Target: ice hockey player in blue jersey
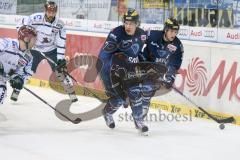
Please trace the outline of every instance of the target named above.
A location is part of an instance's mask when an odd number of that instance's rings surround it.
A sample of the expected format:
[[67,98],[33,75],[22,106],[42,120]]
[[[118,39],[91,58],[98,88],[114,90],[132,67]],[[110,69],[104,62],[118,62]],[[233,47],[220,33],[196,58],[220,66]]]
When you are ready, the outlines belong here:
[[[123,88],[121,84],[117,82],[112,82],[111,76],[115,70],[119,70],[118,65],[114,65],[116,61],[120,63],[125,61],[129,63],[138,63],[139,59],[138,57],[144,45],[146,38],[146,34],[143,30],[139,28],[140,23],[139,18],[138,12],[134,9],[128,9],[128,11],[124,14],[123,19],[123,25],[117,27],[110,32],[99,54],[99,58],[103,64],[100,73],[101,78],[105,87],[106,93],[109,97],[108,101],[103,111],[103,115],[107,125],[110,128],[115,128],[115,123],[113,118],[113,114],[117,111],[119,107],[126,104],[126,97],[128,97],[131,105],[132,113],[137,130],[138,129],[143,132],[147,132],[148,128],[143,122],[141,115],[142,108],[141,89],[138,82],[133,83],[129,84]],[[123,67],[123,72],[126,72]]]
[[29,26],[23,26],[19,29],[18,34],[18,39],[4,38],[0,38],[0,104],[2,104],[6,96],[7,87],[6,86],[6,82],[9,81],[12,88],[18,91],[22,89],[24,84],[28,78],[28,77],[32,75],[32,69],[31,71],[32,61],[32,56],[29,50],[30,49],[35,45],[37,33],[33,27]]
[[166,89],[170,89],[173,84],[175,80],[176,74],[182,63],[182,59],[184,50],[183,51],[183,46],[180,40],[176,37],[178,33],[180,27],[179,24],[176,19],[172,18],[168,18],[164,23],[164,27],[162,31],[156,31],[152,30],[148,32],[148,37],[146,42],[146,46],[143,53],[140,57],[141,57],[140,60],[143,61],[155,62],[159,64],[165,65],[167,68],[167,73],[154,80],[152,79],[146,79],[144,83],[143,84],[143,104],[144,114],[146,115],[148,111],[151,97],[153,96],[157,88],[156,85],[160,85],[165,86]]
[[[31,51],[33,58],[32,70],[35,73],[40,62],[45,58],[41,53],[56,63],[54,64],[48,60],[48,62],[55,73],[62,86],[64,87],[65,92],[69,94],[70,99],[74,102],[78,100],[77,99],[73,86],[72,81],[69,76],[68,76],[62,72],[63,70],[67,71],[65,56],[66,40],[66,31],[63,22],[56,16],[57,12],[57,4],[53,1],[47,1],[44,6],[44,13],[34,13],[28,17],[24,17],[20,22],[17,27],[18,28],[24,25],[29,25],[35,28],[38,33],[35,47]],[[55,67],[57,63],[58,67]],[[16,99],[18,97],[15,97],[15,101]]]

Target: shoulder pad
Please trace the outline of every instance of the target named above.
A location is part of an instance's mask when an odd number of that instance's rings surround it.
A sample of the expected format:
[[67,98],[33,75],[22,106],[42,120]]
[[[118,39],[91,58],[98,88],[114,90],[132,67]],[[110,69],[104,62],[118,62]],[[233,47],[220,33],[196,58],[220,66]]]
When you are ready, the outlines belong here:
[[60,28],[63,28],[64,26],[64,22],[62,20],[58,19],[56,26]]
[[34,22],[38,22],[43,20],[44,16],[44,13],[35,13],[31,15],[30,14],[30,19]]
[[148,36],[148,37],[150,41],[156,41],[160,39],[162,39],[163,36],[163,34],[164,36],[163,31],[154,30],[150,30]]

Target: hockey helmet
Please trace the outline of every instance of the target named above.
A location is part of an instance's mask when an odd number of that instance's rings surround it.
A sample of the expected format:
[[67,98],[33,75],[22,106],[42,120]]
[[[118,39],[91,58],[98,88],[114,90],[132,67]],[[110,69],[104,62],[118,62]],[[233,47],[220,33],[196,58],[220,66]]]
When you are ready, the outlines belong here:
[[50,12],[55,12],[53,13],[57,12],[57,4],[53,1],[47,1],[44,6],[45,10],[46,13],[47,11]]
[[37,32],[36,32],[35,28],[32,27],[28,25],[25,25],[21,27],[20,28],[18,31],[18,39],[21,40],[25,41],[25,38],[28,38],[30,40],[32,38],[37,36]]
[[170,29],[177,30],[177,32],[180,28],[180,26],[178,22],[175,18],[171,17],[172,18],[169,18],[165,21],[164,26],[164,31],[168,30],[166,29]]
[[130,8],[129,8],[127,12],[123,15],[123,23],[126,21],[132,21],[136,23],[140,23],[139,16],[138,12],[134,9]]

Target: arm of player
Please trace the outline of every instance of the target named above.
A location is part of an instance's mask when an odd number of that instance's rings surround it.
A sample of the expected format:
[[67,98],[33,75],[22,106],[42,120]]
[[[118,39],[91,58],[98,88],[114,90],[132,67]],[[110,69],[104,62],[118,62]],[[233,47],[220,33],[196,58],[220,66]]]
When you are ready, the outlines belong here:
[[3,38],[0,38],[0,55],[4,54],[4,52],[8,46],[8,42],[7,39]]
[[[110,71],[111,61],[112,55],[117,52],[118,46],[118,39],[117,32],[116,34],[114,30],[110,32],[106,40],[99,53],[98,57],[98,61],[101,61],[96,64],[97,70],[99,72],[103,70],[106,71]],[[101,66],[99,65],[100,63],[101,65]]]
[[17,24],[16,28],[17,30],[21,27],[25,25],[30,25],[31,27],[32,23],[32,17],[30,16],[24,16],[22,19],[21,18]]
[[60,60],[64,59],[65,57],[66,41],[66,30],[64,26],[63,22],[60,21],[59,24],[60,28],[58,33],[57,33],[55,41],[56,41],[57,49],[57,59]]
[[171,87],[173,84],[175,80],[177,70],[179,69],[182,63],[182,61],[184,50],[182,44],[183,43],[180,43],[175,53],[171,56],[167,70],[166,74],[164,75],[164,79],[166,88],[171,88]]
[[18,75],[19,76],[22,78],[24,83],[26,83],[30,76],[31,77],[33,75],[33,71],[31,70],[32,64],[33,59],[31,54],[29,50],[26,50],[23,54],[22,58],[21,56],[18,63],[18,67],[15,72],[14,74],[15,74],[14,76]]
[[32,57],[30,53],[24,52],[22,57],[20,57],[17,68],[13,74],[11,75],[10,76],[10,80],[9,80],[11,87],[15,89],[20,90],[22,89],[24,84],[27,82],[28,78],[32,76],[33,72],[31,69],[32,63]]

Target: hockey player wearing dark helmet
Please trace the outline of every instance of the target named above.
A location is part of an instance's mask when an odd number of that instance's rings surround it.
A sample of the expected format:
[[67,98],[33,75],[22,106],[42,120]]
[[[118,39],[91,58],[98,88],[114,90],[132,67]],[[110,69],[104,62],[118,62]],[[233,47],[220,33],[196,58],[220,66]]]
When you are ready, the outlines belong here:
[[178,33],[178,32],[180,28],[179,24],[177,20],[171,17],[172,18],[168,18],[165,22],[164,25],[164,29],[163,29],[165,33],[164,34],[164,40],[167,41],[173,41]]
[[51,23],[55,20],[55,17],[57,13],[57,4],[53,1],[47,1],[44,6],[45,16],[46,21],[47,21]]
[[134,119],[136,129],[143,133],[148,132],[148,127],[144,123],[142,115],[142,106],[141,87],[138,81],[134,81],[130,83],[125,83],[123,80],[125,74],[131,73],[133,68],[135,73],[135,68],[133,67],[123,68],[127,65],[134,66],[134,64],[139,62],[139,56],[145,43],[147,35],[145,31],[139,27],[140,24],[138,12],[134,9],[129,8],[127,12],[122,17],[123,24],[113,29],[109,34],[100,52],[98,57],[101,62],[101,65],[96,67],[99,69],[100,74],[106,93],[108,97],[107,103],[103,110],[103,116],[108,127],[113,129],[115,127],[115,123],[113,115],[123,104],[126,107],[128,105],[127,98],[128,97],[131,106],[133,119]]
[[137,11],[135,9],[129,8],[127,12],[123,15],[123,22],[125,29],[126,33],[129,35],[134,35],[136,30],[136,28],[140,26],[139,15]]
[[148,31],[148,35],[146,43],[146,47],[144,48],[143,57],[141,55],[142,61],[147,61],[159,64],[159,66],[164,65],[167,69],[165,74],[158,77],[152,78],[148,80],[148,79],[142,84],[143,88],[147,88],[143,92],[144,100],[143,102],[144,114],[147,114],[150,105],[150,101],[152,97],[156,92],[156,86],[160,86],[158,90],[168,90],[170,91],[175,81],[177,71],[179,70],[182,63],[183,54],[184,52],[182,42],[178,39],[177,35],[180,28],[177,20],[171,17],[171,18],[166,19],[163,30],[152,30]]

